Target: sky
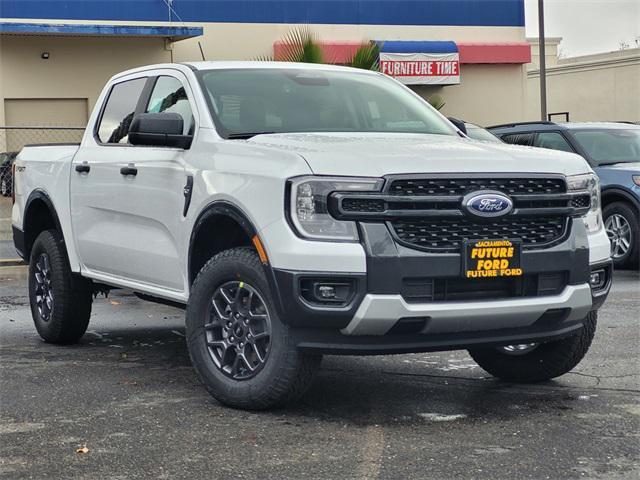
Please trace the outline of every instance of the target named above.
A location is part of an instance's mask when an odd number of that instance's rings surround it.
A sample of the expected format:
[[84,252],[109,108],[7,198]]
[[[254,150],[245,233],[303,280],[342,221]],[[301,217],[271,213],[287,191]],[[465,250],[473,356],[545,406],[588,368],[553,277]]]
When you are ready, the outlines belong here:
[[[626,42],[630,48],[640,47],[640,0],[545,0],[544,6],[545,14],[545,36],[550,37],[564,37],[561,46],[562,56],[569,57],[619,50],[621,42]],[[527,37],[538,37],[538,0],[525,0],[525,14]]]

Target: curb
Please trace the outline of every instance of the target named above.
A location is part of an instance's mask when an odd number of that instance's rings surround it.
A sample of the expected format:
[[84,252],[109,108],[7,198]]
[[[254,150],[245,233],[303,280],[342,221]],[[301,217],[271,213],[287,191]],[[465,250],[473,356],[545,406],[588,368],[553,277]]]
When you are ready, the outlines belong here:
[[19,266],[26,265],[26,264],[23,260],[19,259],[0,259],[0,268],[2,267]]

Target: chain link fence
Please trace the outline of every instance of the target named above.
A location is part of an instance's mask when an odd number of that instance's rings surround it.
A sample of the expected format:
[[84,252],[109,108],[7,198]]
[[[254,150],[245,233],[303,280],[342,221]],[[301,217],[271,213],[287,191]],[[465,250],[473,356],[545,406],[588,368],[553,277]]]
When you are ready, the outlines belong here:
[[30,126],[17,126],[15,127],[0,127],[0,197],[7,197],[11,195],[13,182],[12,165],[16,155],[25,145],[42,144],[80,143],[84,131],[84,127],[62,127],[44,126],[40,127]]

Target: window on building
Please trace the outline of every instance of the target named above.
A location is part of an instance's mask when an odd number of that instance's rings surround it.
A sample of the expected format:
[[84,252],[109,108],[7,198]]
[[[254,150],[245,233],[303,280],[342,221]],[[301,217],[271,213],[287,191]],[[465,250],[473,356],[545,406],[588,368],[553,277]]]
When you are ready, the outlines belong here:
[[167,112],[178,113],[183,119],[183,134],[193,134],[193,130],[195,126],[192,110],[183,85],[179,80],[173,77],[166,76],[162,76],[157,79],[147,106],[146,113],[156,113]]
[[518,145],[529,146],[533,145],[534,133],[518,133],[516,134],[508,134],[501,137],[502,140],[506,143]]
[[573,152],[572,148],[562,134],[558,132],[541,132],[536,135],[534,146],[538,147],[569,152]]
[[104,109],[98,130],[98,136],[101,142],[106,143],[119,143],[124,144],[128,143],[128,133],[131,122],[135,113],[136,106],[147,79],[145,78],[140,78],[119,83],[113,86],[110,93]]

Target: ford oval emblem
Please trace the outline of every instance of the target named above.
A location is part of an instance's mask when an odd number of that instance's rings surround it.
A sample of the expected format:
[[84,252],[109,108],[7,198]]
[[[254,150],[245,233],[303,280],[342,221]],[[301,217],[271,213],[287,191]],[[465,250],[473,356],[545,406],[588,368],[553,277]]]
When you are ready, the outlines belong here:
[[513,210],[513,201],[507,196],[498,192],[485,192],[483,193],[475,193],[467,196],[463,202],[466,209],[470,214],[481,217],[497,217],[506,215]]

